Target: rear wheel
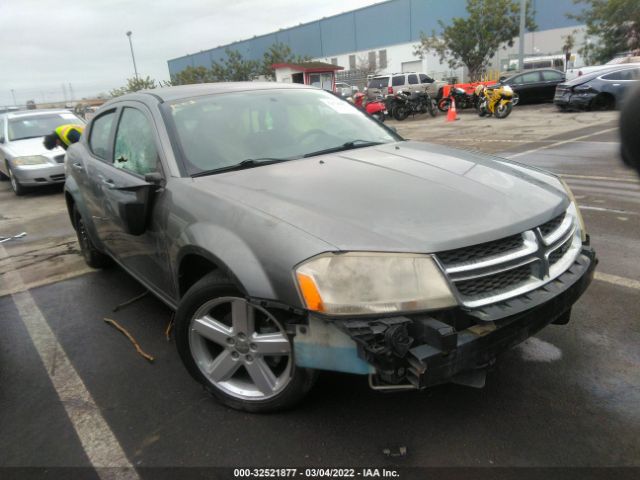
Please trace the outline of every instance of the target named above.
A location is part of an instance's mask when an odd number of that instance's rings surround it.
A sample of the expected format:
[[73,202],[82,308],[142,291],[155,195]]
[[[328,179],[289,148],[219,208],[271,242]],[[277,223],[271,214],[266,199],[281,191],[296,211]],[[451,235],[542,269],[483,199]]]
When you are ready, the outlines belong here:
[[401,106],[397,106],[394,111],[394,118],[399,121],[403,121],[404,120],[408,117],[410,112],[408,107]]
[[74,205],[74,215],[76,232],[81,252],[87,265],[93,268],[102,268],[109,265],[111,261],[110,257],[99,251],[95,246],[89,235],[84,221],[77,208]]
[[611,110],[614,108],[615,104],[613,97],[603,94],[599,94],[591,101],[590,106],[590,110],[602,111]]
[[434,117],[436,116],[438,112],[438,108],[435,100],[431,99],[429,99],[428,107],[428,111],[431,116]]
[[501,119],[505,118],[511,113],[513,106],[514,105],[510,102],[506,102],[508,103],[500,103],[496,106],[495,117],[499,119]]
[[176,342],[179,354],[189,373],[222,403],[232,408],[252,412],[267,412],[285,409],[294,405],[304,397],[315,381],[316,373],[312,370],[297,367],[294,362],[293,345],[282,323],[267,310],[246,300],[238,289],[225,277],[214,271],[199,281],[186,293],[176,313]]

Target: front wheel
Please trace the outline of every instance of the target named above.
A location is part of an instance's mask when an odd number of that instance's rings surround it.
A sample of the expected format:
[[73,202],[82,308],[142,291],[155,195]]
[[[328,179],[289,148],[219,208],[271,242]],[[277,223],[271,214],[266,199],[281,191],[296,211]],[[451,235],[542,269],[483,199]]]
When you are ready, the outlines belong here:
[[21,196],[25,194],[27,190],[19,181],[15,176],[10,166],[7,164],[8,175],[12,189],[17,196]]
[[496,118],[501,119],[505,118],[511,113],[513,106],[514,105],[510,102],[505,102],[507,103],[500,103],[496,106],[495,115]]
[[200,280],[186,293],[176,313],[176,345],[181,358],[189,373],[210,393],[222,403],[234,409],[258,413],[276,411],[291,407],[300,401],[312,387],[316,377],[315,371],[295,366],[292,342],[283,325],[274,315],[260,306],[250,303],[228,279],[214,271]]
[[449,108],[450,108],[451,100],[450,98],[443,98],[438,102],[437,107],[441,112],[448,112]]

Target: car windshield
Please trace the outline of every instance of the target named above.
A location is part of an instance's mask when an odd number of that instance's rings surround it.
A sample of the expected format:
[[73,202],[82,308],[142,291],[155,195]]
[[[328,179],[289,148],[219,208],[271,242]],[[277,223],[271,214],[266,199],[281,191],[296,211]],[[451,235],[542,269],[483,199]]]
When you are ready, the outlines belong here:
[[379,89],[386,88],[388,84],[389,80],[389,77],[377,77],[379,78],[375,78],[371,79],[368,85],[368,88],[373,89]]
[[59,126],[69,124],[84,125],[83,121],[71,113],[63,113],[57,113],[32,115],[10,119],[8,123],[8,138],[11,141],[42,137],[50,133]]
[[295,159],[329,150],[356,148],[373,144],[394,142],[400,139],[376,121],[347,102],[321,90],[303,89],[271,89],[265,90],[229,93],[185,99],[165,106],[170,112],[189,175],[229,168],[242,162],[246,165],[255,165],[259,162],[245,162],[253,160],[261,162]]

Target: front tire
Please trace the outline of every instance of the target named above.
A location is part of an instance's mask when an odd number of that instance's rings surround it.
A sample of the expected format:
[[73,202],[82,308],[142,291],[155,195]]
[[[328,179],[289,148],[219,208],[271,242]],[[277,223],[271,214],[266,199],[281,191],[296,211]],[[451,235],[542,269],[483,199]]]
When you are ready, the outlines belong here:
[[22,186],[19,181],[15,176],[11,168],[7,163],[7,170],[9,175],[8,175],[12,189],[16,196],[21,196],[28,192],[27,191],[26,187]]
[[438,103],[438,109],[442,112],[448,112],[451,102],[450,98],[442,98]]
[[234,409],[257,413],[277,411],[292,407],[301,400],[312,387],[316,377],[315,371],[295,366],[292,341],[279,320],[264,308],[250,303],[228,279],[216,272],[207,275],[190,288],[183,298],[176,313],[176,345],[181,358],[189,373],[210,393],[220,402]]
[[398,121],[402,121],[406,119],[409,115],[410,111],[409,108],[403,106],[399,106],[395,108],[394,113],[394,118]]

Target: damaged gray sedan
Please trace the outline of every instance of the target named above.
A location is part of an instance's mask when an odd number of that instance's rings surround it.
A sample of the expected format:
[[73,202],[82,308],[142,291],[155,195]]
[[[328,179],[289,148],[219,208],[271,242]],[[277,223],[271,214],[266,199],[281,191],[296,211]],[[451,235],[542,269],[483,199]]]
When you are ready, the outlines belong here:
[[91,121],[80,142],[67,150],[65,193],[70,217],[88,265],[99,268],[115,261],[176,312],[176,344],[188,372],[225,405],[255,413],[291,407],[309,391],[320,369],[358,374],[375,389],[421,389],[448,381],[483,386],[485,369],[504,351],[550,324],[567,324],[572,306],[592,281],[596,261],[578,208],[565,182],[552,174],[494,157],[409,141],[328,92],[298,85],[246,83],[175,87],[127,95],[106,103]]

